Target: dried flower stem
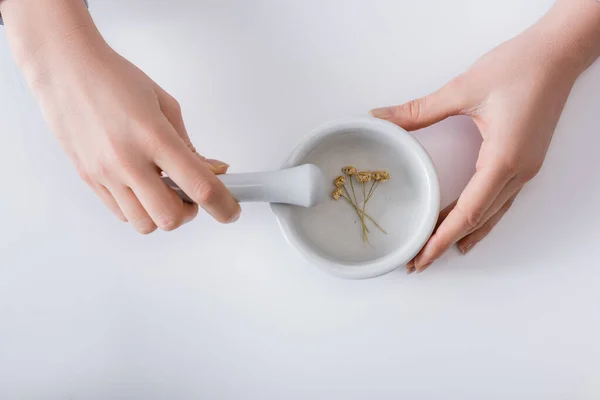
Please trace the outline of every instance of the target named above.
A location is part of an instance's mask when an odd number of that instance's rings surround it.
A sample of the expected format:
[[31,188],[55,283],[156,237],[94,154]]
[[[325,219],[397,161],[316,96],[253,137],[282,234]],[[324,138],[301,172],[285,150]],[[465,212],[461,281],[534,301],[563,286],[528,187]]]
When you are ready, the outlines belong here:
[[[366,237],[366,233],[370,233],[369,229],[367,228],[365,223],[364,222],[364,214],[361,214],[360,210],[355,202],[353,202],[349,192],[346,187],[345,185],[341,187],[338,187],[337,192],[337,198],[344,197],[344,198],[355,210],[361,222],[361,226],[363,231],[363,238],[365,241]],[[343,195],[343,191],[345,191],[347,195],[347,197]],[[335,195],[334,198],[336,197]]]
[[353,182],[352,175],[350,178],[350,182],[353,195],[354,201],[357,205],[357,200],[354,187]]
[[[350,176],[350,182],[353,196],[355,205],[356,205],[357,212],[358,214],[358,203],[354,188],[352,176]],[[365,236],[365,229],[367,233],[369,231],[364,222],[364,214],[362,217],[360,214],[358,215],[361,220],[361,223],[363,227],[363,236]]]
[[360,213],[361,217],[363,226],[363,238],[368,242],[367,232],[369,232],[364,221],[365,207],[366,203],[364,202],[365,196],[365,183],[363,182],[362,181],[363,201],[363,205],[361,215]]
[[390,173],[388,171],[384,170],[382,171],[376,171],[372,172],[372,175],[373,183],[369,192],[366,199],[367,203],[380,183],[385,182],[387,182],[391,177]]
[[[363,198],[362,213],[364,216],[365,212],[367,200],[365,192],[365,184],[363,181],[362,184]],[[364,218],[363,216],[363,220],[364,222]]]
[[361,214],[361,210],[358,208],[358,204],[352,201],[350,197],[350,193],[349,192],[345,186],[343,186],[343,188],[348,196],[348,197],[342,195],[354,208],[357,213],[357,215],[361,221],[363,225],[363,233],[365,229],[367,231],[365,232],[370,232],[364,223],[364,213]]
[[368,193],[367,197],[365,201],[365,203],[369,201],[379,183],[378,181],[373,181],[372,185]]
[[362,212],[351,200],[345,196],[341,196],[351,205],[352,205],[355,210],[359,215],[361,214],[372,222],[382,233],[387,234],[387,233],[371,216],[367,214]]
[[[370,182],[372,177],[371,173],[366,171],[362,171],[357,173],[357,179],[361,184],[362,192],[363,194],[362,213],[364,216],[366,209],[366,202],[367,198],[366,189],[366,183]],[[364,222],[364,217],[363,220]]]

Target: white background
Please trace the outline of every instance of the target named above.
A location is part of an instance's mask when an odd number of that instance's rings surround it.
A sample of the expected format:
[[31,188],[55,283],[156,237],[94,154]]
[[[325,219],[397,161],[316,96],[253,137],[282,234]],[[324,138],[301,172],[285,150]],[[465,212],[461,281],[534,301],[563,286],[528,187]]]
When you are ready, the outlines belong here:
[[[524,191],[496,230],[465,258],[454,249],[424,274],[407,276],[402,270],[367,282],[334,279],[303,260],[286,244],[267,205],[245,205],[243,217],[235,226],[220,226],[204,216],[176,232],[139,236],[127,225],[115,220],[81,181],[50,133],[15,66],[0,29],[0,221],[0,399],[600,399],[600,218],[599,137],[600,65],[596,64],[578,81],[560,123],[542,172]],[[91,11],[108,41],[180,100],[191,137],[204,155],[229,161],[234,172],[277,168],[296,144],[312,128],[333,118],[365,114],[371,107],[403,102],[434,90],[474,62],[478,56],[526,28],[550,7],[552,0],[521,1],[277,0],[92,0]],[[468,121],[452,120],[417,134],[434,158],[442,181],[444,204],[456,197],[472,172],[479,138]]]

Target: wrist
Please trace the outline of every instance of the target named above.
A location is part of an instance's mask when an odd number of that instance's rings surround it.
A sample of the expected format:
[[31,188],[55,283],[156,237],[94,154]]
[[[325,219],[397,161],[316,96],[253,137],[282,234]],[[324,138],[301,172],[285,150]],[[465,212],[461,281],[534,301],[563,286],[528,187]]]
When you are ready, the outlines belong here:
[[37,81],[45,74],[49,72],[59,72],[67,61],[75,59],[85,59],[85,54],[93,49],[107,46],[95,25],[85,5],[84,1],[80,0],[0,0],[0,8],[4,21],[8,40],[16,63],[20,67],[28,81]]
[[562,72],[574,75],[575,79],[600,56],[600,2],[596,0],[558,0],[551,9],[532,29],[544,45],[548,61],[552,63]]

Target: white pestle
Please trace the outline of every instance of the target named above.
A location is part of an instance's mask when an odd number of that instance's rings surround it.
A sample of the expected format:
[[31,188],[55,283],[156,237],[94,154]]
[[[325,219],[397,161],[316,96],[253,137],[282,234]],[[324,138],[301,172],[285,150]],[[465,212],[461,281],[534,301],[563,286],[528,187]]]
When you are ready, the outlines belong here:
[[[326,196],[326,184],[324,175],[320,168],[313,164],[305,164],[295,167],[274,171],[218,175],[218,177],[239,202],[263,202],[295,205],[305,207],[312,207],[323,201]],[[175,190],[183,200],[192,203],[192,199],[188,196],[169,178],[167,176],[162,177],[166,184]]]

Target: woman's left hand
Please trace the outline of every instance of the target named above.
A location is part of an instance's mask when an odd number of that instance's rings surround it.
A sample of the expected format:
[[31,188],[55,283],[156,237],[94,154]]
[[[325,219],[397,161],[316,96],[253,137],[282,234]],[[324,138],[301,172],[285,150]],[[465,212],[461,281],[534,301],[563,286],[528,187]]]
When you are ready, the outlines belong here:
[[511,206],[524,185],[535,176],[541,167],[558,121],[573,84],[583,67],[573,62],[561,48],[561,38],[552,39],[553,26],[545,26],[543,20],[521,35],[499,46],[484,56],[469,70],[429,96],[398,106],[372,110],[373,116],[391,121],[410,131],[424,128],[453,115],[468,115],[474,120],[484,139],[476,165],[476,172],[458,200],[440,213],[438,228],[418,255],[406,267],[409,273],[424,271],[456,242],[461,253],[466,253],[487,236]]

